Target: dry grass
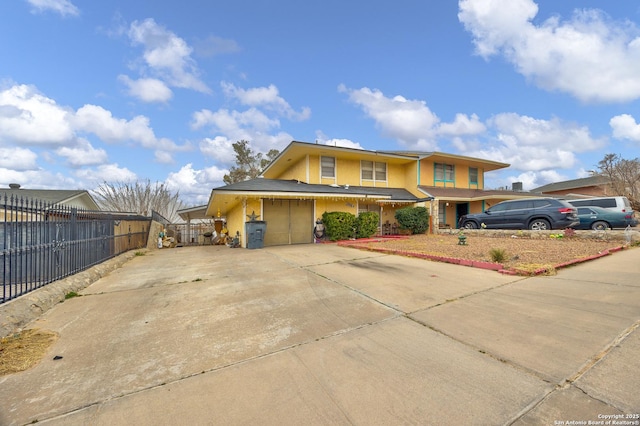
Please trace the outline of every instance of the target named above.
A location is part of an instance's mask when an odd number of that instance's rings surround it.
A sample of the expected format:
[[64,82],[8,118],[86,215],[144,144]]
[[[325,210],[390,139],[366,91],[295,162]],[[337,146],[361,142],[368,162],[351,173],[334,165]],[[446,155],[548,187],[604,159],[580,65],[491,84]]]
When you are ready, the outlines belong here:
[[384,239],[357,245],[369,249],[399,251],[445,257],[487,262],[492,262],[491,251],[496,250],[504,251],[505,257],[501,264],[507,269],[516,269],[524,271],[531,271],[539,269],[546,269],[552,272],[557,265],[599,254],[606,250],[623,245],[621,241],[606,241],[594,239],[568,238],[526,238],[515,235],[511,238],[499,237],[488,237],[473,235],[467,235],[467,245],[459,245],[457,234],[439,234],[437,235],[415,235],[405,239]]
[[14,373],[26,370],[38,364],[50,346],[58,338],[54,332],[33,329],[29,329],[0,339],[0,376]]

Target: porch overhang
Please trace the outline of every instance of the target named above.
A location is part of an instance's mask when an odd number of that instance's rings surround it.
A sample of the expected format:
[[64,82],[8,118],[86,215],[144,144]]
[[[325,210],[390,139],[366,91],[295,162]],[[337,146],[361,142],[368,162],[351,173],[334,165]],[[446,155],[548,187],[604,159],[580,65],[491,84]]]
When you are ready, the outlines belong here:
[[206,210],[206,216],[213,217],[220,215],[225,216],[229,211],[237,206],[241,202],[249,200],[258,200],[262,199],[267,200],[283,199],[306,200],[315,200],[319,199],[328,200],[354,200],[362,202],[379,203],[415,203],[415,200],[392,200],[391,195],[377,194],[370,194],[354,192],[350,193],[328,193],[306,192],[281,192],[259,191],[219,191],[213,190],[212,194]]

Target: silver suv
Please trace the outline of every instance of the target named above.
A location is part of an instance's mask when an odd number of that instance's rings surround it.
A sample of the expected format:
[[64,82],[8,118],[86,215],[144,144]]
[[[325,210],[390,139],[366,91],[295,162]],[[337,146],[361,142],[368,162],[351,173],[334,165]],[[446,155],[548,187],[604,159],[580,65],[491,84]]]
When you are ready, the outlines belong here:
[[482,213],[463,215],[459,221],[459,227],[469,229],[485,228],[502,229],[520,229],[543,230],[571,228],[578,225],[577,208],[565,201],[551,198],[531,198],[527,199],[513,200],[501,202],[491,207]]

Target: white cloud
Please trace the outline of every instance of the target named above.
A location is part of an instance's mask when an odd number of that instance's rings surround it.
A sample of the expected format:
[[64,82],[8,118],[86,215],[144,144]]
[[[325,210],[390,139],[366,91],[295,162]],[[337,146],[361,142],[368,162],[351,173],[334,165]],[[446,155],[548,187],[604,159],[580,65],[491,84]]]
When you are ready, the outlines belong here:
[[32,7],[32,11],[40,13],[47,11],[52,11],[58,13],[63,16],[71,15],[72,16],[78,16],[80,13],[79,9],[69,0],[26,0]]
[[0,92],[0,143],[11,142],[30,145],[42,145],[49,146],[63,144],[71,140],[74,136],[73,130],[68,121],[69,110],[57,105],[55,101],[39,93],[34,86],[26,85],[15,85]]
[[316,143],[320,143],[326,145],[343,147],[348,148],[361,149],[365,149],[357,142],[355,142],[348,139],[342,139],[330,138],[321,131],[316,131]]
[[401,96],[396,96],[392,98],[387,97],[380,91],[376,89],[372,90],[366,87],[356,90],[347,88],[343,85],[339,85],[339,92],[347,93],[350,101],[362,108],[365,113],[376,122],[376,127],[380,129],[384,135],[395,139],[405,146],[416,149],[431,150],[435,149],[436,143],[437,126],[440,120],[428,107],[424,101],[416,100],[408,100]]
[[640,124],[637,123],[634,117],[628,114],[622,114],[612,118],[609,123],[613,132],[613,137],[620,139],[626,139],[635,142],[640,142]]
[[170,164],[174,163],[173,155],[169,152],[160,150],[156,150],[155,153],[154,158],[157,163],[166,164]]
[[161,138],[157,138],[153,130],[150,126],[149,118],[142,116],[137,116],[130,120],[113,117],[111,112],[99,106],[93,105],[85,105],[79,108],[72,119],[75,130],[93,133],[105,142],[120,142],[130,140],[140,143],[143,147],[167,150],[175,150],[182,149],[169,139]]
[[211,127],[214,133],[219,133],[212,138],[204,138],[199,145],[202,153],[226,164],[233,164],[235,160],[235,153],[231,158],[231,163],[228,162],[228,154],[234,152],[231,146],[235,141],[248,140],[254,152],[266,153],[272,149],[282,150],[293,138],[286,132],[271,133],[280,126],[279,120],[270,118],[265,114],[254,108],[243,112],[221,109],[215,112],[208,110],[197,111],[193,115],[192,128],[197,129],[204,127]]
[[195,170],[190,162],[181,168],[178,172],[170,173],[165,182],[168,189],[179,192],[181,200],[189,200],[189,204],[195,205],[207,203],[212,188],[222,186],[224,175],[229,171],[215,167],[211,167],[200,170]]
[[204,109],[193,114],[194,119],[191,126],[196,129],[206,126],[211,126],[224,134],[237,133],[239,129],[248,127],[264,133],[280,126],[279,120],[270,118],[265,114],[257,109],[252,108],[243,112],[235,111],[230,111],[226,109],[221,109],[215,112]]
[[603,147],[608,141],[604,138],[593,138],[586,127],[557,119],[545,120],[537,119],[512,113],[505,113],[494,116],[488,123],[488,131],[495,135],[495,139],[491,144],[491,148],[482,148],[475,140],[466,148],[461,140],[459,147],[466,155],[495,160],[511,164],[511,168],[523,171],[546,171],[554,169],[570,169],[578,163],[576,153],[594,151]]
[[70,147],[65,146],[57,149],[56,154],[67,159],[67,164],[73,167],[78,167],[94,165],[98,165],[106,162],[108,158],[107,152],[103,149],[97,149],[92,146],[89,141],[79,138],[76,146]]
[[92,186],[97,186],[105,182],[129,182],[137,179],[137,175],[128,169],[119,167],[118,164],[104,164],[93,169],[89,168],[85,168],[78,170],[75,174],[77,177],[88,183]]
[[128,87],[128,95],[139,99],[144,102],[152,103],[153,102],[164,103],[169,101],[172,97],[173,93],[169,87],[162,81],[154,78],[142,78],[134,80],[125,75],[120,75],[119,80]]
[[28,149],[17,147],[0,147],[0,168],[6,169],[10,168],[17,171],[33,170],[37,168],[36,162],[37,154]]
[[232,145],[235,142],[223,136],[217,136],[213,138],[204,138],[200,143],[200,151],[209,158],[215,159],[218,163],[230,166],[235,165],[235,154]]
[[130,39],[134,45],[142,45],[144,49],[143,58],[150,71],[171,86],[190,89],[205,93],[211,93],[210,88],[200,79],[198,67],[191,56],[192,49],[184,40],[162,26],[157,24],[153,19],[147,19],[141,22],[137,21],[131,22],[129,33]]
[[576,10],[570,20],[562,21],[557,17],[550,18],[536,26],[532,21],[538,13],[538,5],[533,0],[460,0],[458,18],[472,35],[477,53],[487,59],[491,56],[500,54],[513,64],[517,71],[545,90],[565,92],[583,101],[608,102],[625,102],[640,98],[640,40],[638,27],[629,22],[614,22],[598,10]]
[[457,114],[453,123],[441,123],[438,128],[438,134],[443,135],[455,136],[472,135],[477,135],[486,132],[486,126],[481,122],[476,114],[472,114],[470,117],[465,114],[461,114]]
[[310,108],[304,106],[300,112],[294,111],[286,100],[279,96],[279,91],[275,85],[270,85],[267,87],[262,87],[247,89],[241,89],[230,83],[222,82],[221,85],[224,93],[229,97],[239,100],[241,104],[253,107],[257,107],[261,106],[274,111],[280,115],[296,121],[303,121],[309,119],[311,112]]
[[563,181],[569,179],[566,175],[563,175],[554,170],[545,170],[537,172],[528,171],[515,176],[507,177],[508,184],[509,189],[514,182],[523,182],[523,190],[529,190],[551,183]]
[[41,169],[29,170],[17,170],[12,167],[11,169],[7,168],[0,168],[0,182],[21,184],[23,188],[56,189],[61,189],[76,188],[80,186],[77,181],[68,176],[61,173],[53,173]]

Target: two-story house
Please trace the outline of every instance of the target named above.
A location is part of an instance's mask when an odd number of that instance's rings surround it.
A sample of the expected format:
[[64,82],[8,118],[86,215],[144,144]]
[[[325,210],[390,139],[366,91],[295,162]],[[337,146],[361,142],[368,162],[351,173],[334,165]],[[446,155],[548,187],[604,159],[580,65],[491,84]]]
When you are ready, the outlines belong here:
[[526,193],[514,191],[484,191],[484,176],[486,172],[508,167],[508,164],[475,158],[435,152],[372,151],[293,141],[263,171],[262,177],[213,189],[204,215],[208,217],[225,217],[228,229],[232,235],[239,231],[243,237],[246,221],[253,216],[268,222],[263,242],[265,246],[313,242],[312,232],[315,222],[324,212],[343,211],[356,215],[364,211],[376,211],[380,217],[380,225],[395,222],[395,210],[402,207],[420,205],[427,207],[431,211],[432,229],[455,228],[460,215],[472,212],[479,212],[493,204],[506,199],[532,196]]

